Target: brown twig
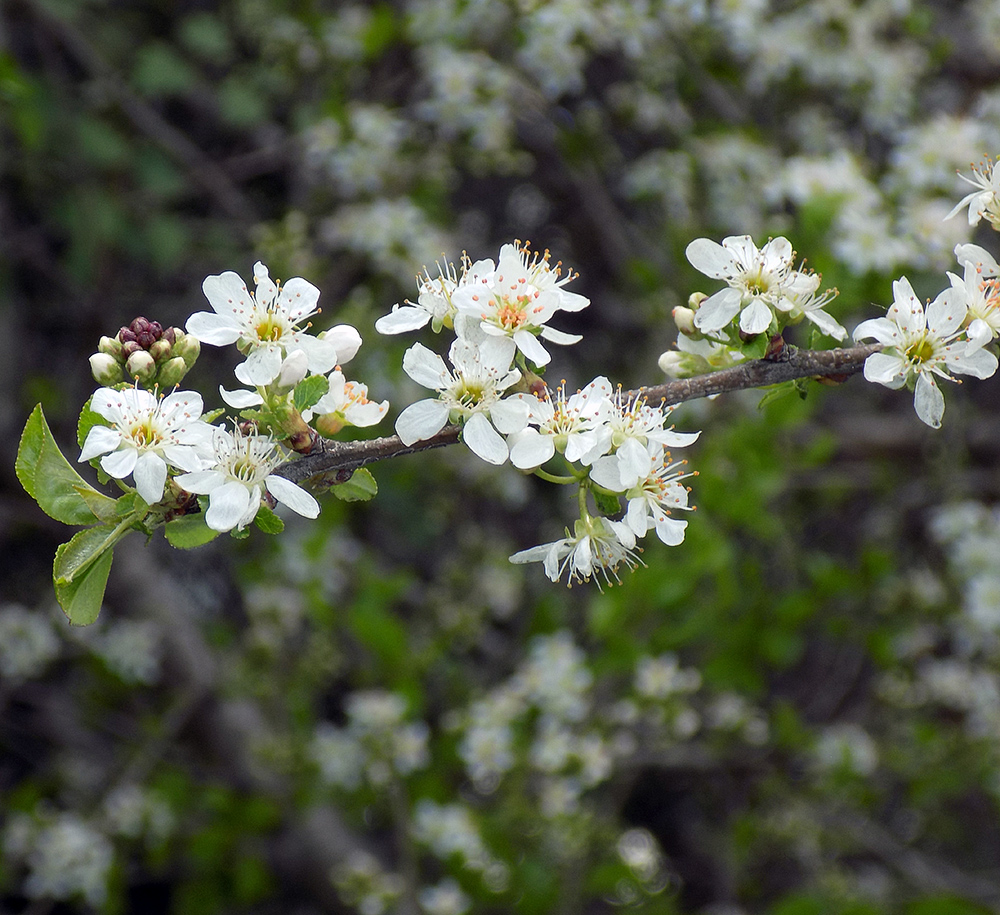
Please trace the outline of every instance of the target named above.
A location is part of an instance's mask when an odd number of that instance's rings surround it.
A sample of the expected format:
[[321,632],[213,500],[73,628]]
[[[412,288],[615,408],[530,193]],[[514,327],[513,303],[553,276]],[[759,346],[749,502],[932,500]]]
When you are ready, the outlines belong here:
[[[626,397],[642,396],[650,401],[670,405],[712,395],[771,385],[801,378],[840,376],[847,377],[862,371],[866,357],[882,348],[876,344],[823,351],[798,350],[786,346],[781,361],[755,360],[730,368],[692,378],[641,388],[626,393]],[[324,441],[318,451],[281,466],[276,472],[294,482],[301,482],[312,477],[344,471],[352,471],[381,460],[454,444],[459,441],[460,426],[449,425],[430,438],[407,447],[396,435],[364,441],[344,442]]]

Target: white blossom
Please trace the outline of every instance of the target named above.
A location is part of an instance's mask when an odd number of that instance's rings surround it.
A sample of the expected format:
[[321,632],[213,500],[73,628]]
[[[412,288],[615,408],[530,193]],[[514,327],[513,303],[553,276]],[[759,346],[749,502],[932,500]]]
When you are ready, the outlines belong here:
[[883,350],[868,357],[865,363],[864,374],[867,380],[895,389],[914,383],[916,412],[922,421],[935,428],[940,427],[945,405],[943,395],[937,385],[935,376],[952,380],[951,372],[986,378],[995,373],[998,363],[996,356],[982,348],[971,351],[963,337],[962,326],[968,310],[963,295],[953,287],[941,292],[925,311],[906,277],[893,282],[894,302],[885,317],[865,320],[854,331],[854,340],[872,337],[884,346]]
[[450,421],[463,421],[463,441],[478,456],[491,464],[503,464],[508,458],[508,447],[501,435],[520,432],[528,421],[528,406],[515,397],[501,398],[502,393],[520,379],[520,371],[511,367],[515,344],[507,337],[490,336],[475,330],[468,338],[458,337],[452,345],[449,356],[455,371],[449,370],[441,357],[421,344],[414,344],[404,355],[403,366],[408,375],[419,383],[438,392],[438,398],[418,401],[407,407],[397,419],[395,429],[401,440],[408,445],[432,437]]
[[960,178],[977,189],[964,196],[945,218],[954,217],[963,207],[968,206],[968,221],[970,226],[976,226],[984,216],[995,229],[1000,230],[1000,168],[997,168],[997,163],[988,160],[978,166],[972,165],[972,179],[960,174]]
[[254,265],[255,292],[251,293],[240,276],[232,271],[207,277],[202,288],[214,312],[196,312],[187,321],[186,330],[200,341],[212,345],[235,344],[248,358],[236,368],[236,377],[247,385],[268,385],[278,377],[285,357],[297,349],[305,352],[310,372],[323,373],[352,359],[362,342],[356,328],[341,324],[317,336],[313,336],[297,326],[318,311],[319,289],[301,277],[292,278],[282,286],[271,280],[267,269],[260,261]]
[[90,408],[111,424],[92,426],[84,442],[79,461],[88,461],[103,454],[100,463],[103,470],[114,478],[123,479],[132,474],[139,495],[151,506],[162,499],[169,466],[188,472],[199,471],[204,468],[213,428],[200,419],[203,409],[202,396],[193,392],[176,391],[162,398],[136,387],[118,391],[111,388],[101,388],[92,396]]
[[589,517],[575,521],[574,531],[563,539],[518,552],[510,557],[510,562],[521,563],[541,561],[547,577],[553,581],[558,581],[564,572],[568,572],[568,583],[588,581],[591,577],[602,578],[607,585],[619,580],[616,569],[623,563],[630,569],[641,563],[635,552],[635,536],[626,524],[601,517]]
[[582,337],[555,330],[546,324],[558,310],[578,311],[589,305],[589,300],[581,295],[568,292],[562,287],[574,278],[573,272],[562,276],[560,266],[550,266],[548,251],[541,255],[533,255],[527,245],[506,244],[501,249],[497,266],[493,269],[492,261],[484,262],[492,269],[454,291],[452,299],[458,312],[481,322],[482,331],[490,335],[510,338],[526,358],[538,366],[545,366],[552,358],[539,341],[539,337],[557,344],[571,344],[579,341]]
[[554,396],[540,398],[532,394],[519,394],[515,396],[527,405],[529,427],[508,437],[511,461],[517,468],[526,470],[541,466],[554,456],[557,451],[564,453],[567,461],[577,462],[596,445],[595,430],[600,402],[611,395],[612,387],[607,378],[602,376],[595,379],[583,389],[567,398],[564,384],[557,389]]
[[[695,327],[704,334],[714,334],[722,330],[738,315],[740,330],[746,335],[755,335],[767,331],[777,312],[792,313],[800,301],[805,301],[817,291],[820,281],[818,275],[793,269],[794,250],[785,237],[770,239],[761,250],[757,248],[749,235],[725,237],[721,245],[707,238],[696,239],[687,246],[686,255],[692,266],[709,277],[724,280],[728,287],[715,293],[702,302],[695,316]],[[811,305],[812,320],[821,321],[819,310],[824,302]]]
[[210,468],[178,476],[177,483],[189,492],[210,496],[205,521],[211,529],[222,532],[243,528],[253,520],[264,498],[270,496],[304,517],[315,518],[319,513],[319,505],[312,496],[296,484],[272,472],[284,459],[273,441],[269,437],[235,431],[231,433],[220,427],[214,427],[213,445],[214,455]]
[[428,269],[417,277],[418,296],[416,304],[408,300],[402,305],[394,305],[391,312],[376,321],[375,328],[379,333],[391,335],[419,329],[430,323],[434,331],[438,332],[444,327],[452,327],[457,313],[452,297],[456,289],[468,284],[477,283],[482,276],[493,271],[493,263],[489,260],[483,260],[472,263],[464,257],[460,276],[453,263],[438,263],[438,276],[432,277]]
[[344,425],[359,427],[367,427],[378,423],[386,414],[389,404],[388,400],[377,402],[369,400],[367,385],[357,382],[347,380],[343,372],[338,367],[327,376],[329,384],[328,392],[309,410],[303,412],[303,418],[308,422],[311,417],[331,414]]
[[[653,527],[660,540],[669,545],[679,545],[683,540],[688,522],[672,517],[672,512],[694,510],[688,504],[688,489],[679,482],[693,475],[686,470],[686,461],[672,462],[670,452],[657,444],[651,443],[646,447],[651,459],[648,473],[624,492],[628,503],[625,520],[636,537],[642,537]],[[600,485],[615,492],[621,491],[622,469],[615,455],[598,458],[591,471],[591,478]]]
[[[643,395],[628,397],[619,389],[613,397],[606,398],[600,402],[595,428],[594,445],[582,458],[584,464],[593,464],[604,455],[610,455],[610,459],[603,465],[606,469],[602,473],[607,488],[620,492],[636,486],[652,473],[656,457],[663,448],[688,446],[698,439],[700,433],[676,433],[672,427],[663,427],[674,407],[650,406]],[[617,485],[612,485],[615,471],[618,476]]]

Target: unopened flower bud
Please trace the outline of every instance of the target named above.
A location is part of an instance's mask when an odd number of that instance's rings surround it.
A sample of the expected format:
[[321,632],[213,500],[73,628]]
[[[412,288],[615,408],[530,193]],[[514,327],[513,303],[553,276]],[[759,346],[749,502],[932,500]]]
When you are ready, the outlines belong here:
[[183,358],[189,370],[193,366],[200,353],[200,342],[192,335],[181,332],[177,334],[172,350],[174,355]]
[[96,382],[105,387],[110,387],[124,381],[124,374],[120,362],[111,355],[103,352],[97,352],[90,357],[90,364],[93,377]]
[[118,339],[106,336],[102,336],[99,341],[98,350],[99,353],[106,354],[117,359],[121,357],[122,349],[122,344]]
[[123,343],[121,358],[125,361],[137,352],[144,352],[139,343],[134,340],[131,340]]
[[144,350],[138,350],[129,357],[126,363],[126,367],[130,375],[141,382],[146,383],[152,380],[156,374],[156,363],[150,354]]
[[180,383],[189,370],[188,366],[182,357],[176,356],[163,363],[160,367],[158,377],[158,382],[162,389],[171,388]]
[[695,292],[690,295],[688,301],[688,307],[696,312],[700,306],[708,297],[705,293],[699,292]]
[[136,341],[136,335],[127,325],[120,328],[117,337],[122,344],[135,343]]
[[344,428],[345,423],[342,417],[336,413],[327,413],[314,418],[312,422],[317,431],[323,436],[329,438],[335,435]]
[[697,331],[694,323],[695,313],[693,309],[680,306],[673,308],[672,314],[679,331],[684,334],[689,336],[695,334]]
[[165,359],[171,356],[172,352],[171,344],[161,338],[157,340],[149,347],[148,352],[156,362],[161,362]]
[[280,392],[284,393],[292,389],[305,378],[308,371],[308,358],[304,350],[298,349],[292,352],[284,359],[277,378],[273,383],[274,387]]
[[164,330],[160,340],[166,340],[169,344],[173,345],[176,341],[184,332],[182,329],[175,327],[169,327]]
[[658,358],[658,366],[668,377],[677,377],[681,369],[681,364],[683,360],[683,355],[679,352],[674,350],[665,352]]

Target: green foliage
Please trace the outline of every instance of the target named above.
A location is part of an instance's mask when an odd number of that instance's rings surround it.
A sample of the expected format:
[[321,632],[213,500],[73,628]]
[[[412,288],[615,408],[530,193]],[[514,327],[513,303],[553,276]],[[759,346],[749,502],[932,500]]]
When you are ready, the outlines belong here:
[[30,415],[20,439],[15,468],[19,480],[26,491],[50,517],[65,524],[74,525],[92,524],[100,520],[90,505],[94,505],[102,512],[107,512],[114,502],[96,491],[75,471],[62,454],[52,435],[39,403]]
[[360,468],[355,470],[347,481],[331,485],[329,492],[344,502],[364,502],[373,499],[378,492],[377,481],[367,468]]
[[293,399],[295,409],[301,412],[311,408],[329,391],[329,382],[325,375],[310,375],[296,386]]

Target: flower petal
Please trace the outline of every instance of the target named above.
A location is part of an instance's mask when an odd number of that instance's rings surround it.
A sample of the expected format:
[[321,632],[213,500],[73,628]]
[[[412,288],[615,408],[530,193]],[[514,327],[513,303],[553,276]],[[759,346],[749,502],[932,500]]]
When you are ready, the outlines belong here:
[[477,413],[470,417],[463,427],[462,436],[464,442],[478,457],[494,465],[500,465],[506,462],[509,454],[506,442],[496,431],[484,414]]
[[934,428],[940,428],[945,408],[944,397],[930,373],[921,371],[916,383],[914,405],[918,417],[925,423]]
[[423,327],[430,321],[431,315],[427,310],[416,306],[396,304],[389,314],[378,319],[375,323],[376,331],[387,336],[417,330]]
[[404,444],[408,446],[431,437],[442,429],[448,420],[450,410],[447,404],[433,398],[416,402],[404,409],[397,419],[395,426],[396,432]]
[[301,487],[289,480],[276,474],[269,474],[265,480],[265,484],[269,492],[279,501],[298,514],[308,518],[316,518],[320,511],[320,506],[316,499]]
[[133,476],[138,493],[147,504],[152,505],[158,503],[162,498],[167,475],[167,466],[163,458],[154,452],[148,451],[138,456],[133,472]]
[[229,481],[220,486],[213,488],[209,496],[210,502],[205,518],[206,523],[211,529],[222,532],[228,531],[240,524],[246,514],[251,502],[251,495],[248,488],[241,483],[234,481]]

